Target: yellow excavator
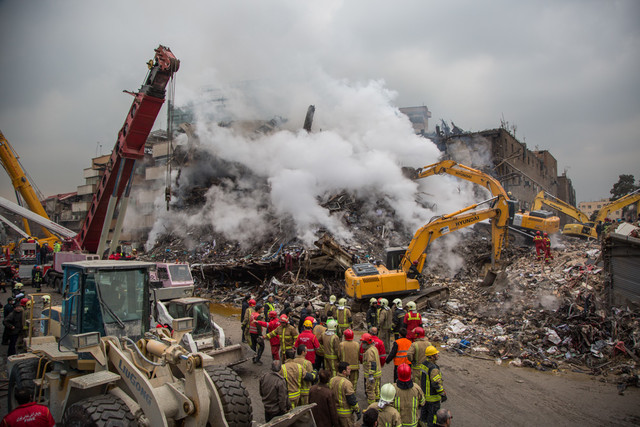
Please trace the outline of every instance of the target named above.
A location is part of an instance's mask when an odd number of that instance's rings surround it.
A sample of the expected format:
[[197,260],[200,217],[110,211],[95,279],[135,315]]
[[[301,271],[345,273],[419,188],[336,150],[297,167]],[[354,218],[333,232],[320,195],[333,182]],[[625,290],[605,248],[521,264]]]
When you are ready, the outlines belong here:
[[626,195],[603,206],[597,213],[593,221],[589,221],[589,219],[580,224],[566,224],[561,234],[570,236],[588,238],[597,238],[595,227],[599,222],[603,222],[611,213],[634,203],[639,203],[638,210],[640,213],[640,189]]
[[[390,297],[411,294],[409,298],[416,303],[418,309],[437,306],[448,298],[449,292],[448,288],[439,286],[420,288],[427,285],[421,273],[426,261],[426,251],[431,243],[436,239],[451,232],[473,225],[487,219],[491,219],[492,237],[492,267],[495,268],[499,263],[508,225],[512,220],[516,202],[507,200],[504,196],[500,195],[488,200],[472,205],[453,213],[434,218],[429,223],[417,230],[408,248],[390,248],[386,250],[387,265],[367,263],[355,264],[345,271],[346,293],[358,303],[368,300],[372,297]],[[483,205],[489,205],[486,209],[474,210]],[[495,278],[495,273],[486,277]]]
[[[435,175],[448,174],[472,182],[489,190],[493,196],[501,196],[508,200],[510,197],[499,182],[491,176],[478,170],[458,163],[452,160],[445,160],[440,162],[425,166],[417,170],[408,168],[404,168],[405,175],[412,179],[420,179]],[[509,228],[515,232],[524,236],[533,237],[537,231],[553,234],[560,231],[559,225],[560,221],[559,217],[548,211],[537,209],[527,212],[518,212],[514,214],[513,221]]]

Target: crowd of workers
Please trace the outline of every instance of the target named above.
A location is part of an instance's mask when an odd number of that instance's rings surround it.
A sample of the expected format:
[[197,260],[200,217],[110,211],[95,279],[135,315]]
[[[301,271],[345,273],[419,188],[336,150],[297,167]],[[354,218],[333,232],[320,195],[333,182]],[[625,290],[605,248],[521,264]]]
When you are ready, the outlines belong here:
[[[401,299],[395,299],[390,307],[388,300],[371,298],[366,318],[368,329],[357,341],[352,326],[351,312],[344,297],[337,301],[335,296],[331,296],[324,309],[314,312],[310,303],[305,304],[297,324],[289,316],[291,309],[286,306],[278,313],[271,294],[262,305],[249,297],[243,302],[242,319],[243,338],[256,353],[253,362],[260,365],[265,345],[263,341],[269,340],[271,352],[271,368],[260,377],[260,389],[266,422],[298,406],[313,403],[317,404],[312,410],[318,426],[354,426],[356,421],[361,421],[363,426],[449,426],[451,421],[451,413],[440,406],[447,398],[440,369],[437,364],[439,351],[426,339],[421,316],[417,311],[415,302],[407,302],[405,311]],[[394,382],[381,385],[382,369],[386,365],[393,365]],[[361,409],[356,396],[361,376],[368,407]]]

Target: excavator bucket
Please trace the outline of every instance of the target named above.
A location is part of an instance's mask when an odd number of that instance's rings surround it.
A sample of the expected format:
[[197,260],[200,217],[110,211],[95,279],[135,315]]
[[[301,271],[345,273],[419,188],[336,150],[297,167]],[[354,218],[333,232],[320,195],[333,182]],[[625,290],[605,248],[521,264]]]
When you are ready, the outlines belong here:
[[497,273],[491,270],[488,270],[483,281],[480,286],[484,287],[488,287],[492,285],[495,281],[497,276]]

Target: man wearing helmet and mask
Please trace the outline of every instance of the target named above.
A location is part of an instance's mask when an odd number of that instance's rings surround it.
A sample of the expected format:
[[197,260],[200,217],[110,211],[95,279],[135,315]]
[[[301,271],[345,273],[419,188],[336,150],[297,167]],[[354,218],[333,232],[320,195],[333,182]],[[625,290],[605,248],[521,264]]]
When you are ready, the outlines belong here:
[[375,408],[378,412],[378,427],[393,427],[402,426],[402,420],[399,412],[395,409],[393,405],[396,393],[395,385],[388,383],[381,387],[380,400],[371,404],[367,409]]
[[407,360],[411,363],[412,371],[412,378],[415,383],[419,383],[420,376],[423,368],[424,368],[423,364],[426,359],[425,352],[427,347],[431,346],[431,344],[425,337],[425,333],[423,327],[417,327],[415,330],[415,339],[407,351]]
[[316,351],[320,346],[319,341],[313,333],[312,331],[313,323],[310,319],[303,320],[303,331],[300,333],[295,342],[294,347],[298,347],[301,345],[305,345],[307,351],[306,358],[311,364],[315,364],[316,360]]
[[392,323],[392,331],[394,335],[394,339],[396,340],[400,338],[399,333],[401,329],[405,328],[404,323],[404,318],[406,313],[402,306],[402,302],[399,298],[393,299],[393,310],[392,308],[393,313],[392,318],[393,318]]
[[388,305],[388,300],[382,297],[380,301],[381,306],[379,311],[379,315],[378,334],[384,344],[386,350],[390,348],[390,338],[393,320],[393,314],[391,310]]
[[367,311],[366,316],[367,328],[378,325],[378,307],[376,298],[371,298],[370,301],[370,305]]
[[324,355],[325,369],[330,370],[333,376],[335,376],[337,372],[339,349],[340,340],[336,334],[337,321],[331,319],[327,321],[327,330],[322,335],[321,343]]
[[398,378],[395,385],[396,393],[394,401],[394,406],[401,416],[403,426],[417,426],[420,419],[420,407],[424,406],[426,402],[424,393],[419,386],[412,381],[411,367],[407,364],[403,364],[398,367]]
[[415,337],[414,329],[422,325],[422,319],[420,313],[417,312],[415,302],[409,301],[407,305],[408,312],[406,313],[403,321],[405,326],[407,330],[407,338],[413,341]]
[[380,388],[381,370],[378,350],[375,345],[372,335],[368,333],[364,333],[361,338],[361,344],[365,351],[362,358],[363,374],[365,385],[365,392],[368,404],[376,402],[380,397]]
[[347,301],[345,298],[341,298],[338,303],[338,306],[336,312],[336,319],[338,324],[337,331],[337,335],[341,339],[343,331],[351,327],[352,317],[350,308],[346,305]]
[[350,369],[350,374],[349,378],[353,386],[354,392],[357,392],[357,386],[359,375],[359,371],[360,367],[359,362],[359,344],[353,340],[354,334],[351,329],[345,329],[343,336],[343,340],[339,345],[339,362],[348,362]]
[[442,376],[439,367],[435,362],[437,361],[439,352],[435,347],[430,345],[425,350],[425,361],[421,368],[420,387],[424,391],[426,404],[422,409],[421,417],[421,421],[426,422],[428,426],[434,426],[437,412],[440,408],[441,402],[447,401],[447,396],[443,386]]
[[256,301],[253,299],[248,299],[248,307],[246,308],[244,316],[242,320],[241,327],[242,325],[243,335],[244,341],[250,344],[251,342],[249,327],[252,315],[255,311]]
[[277,328],[267,334],[266,337],[268,340],[278,335],[280,343],[280,356],[282,361],[286,360],[285,359],[285,352],[289,349],[293,350],[294,344],[298,336],[298,332],[296,328],[289,323],[289,319],[287,315],[284,314],[279,317],[280,324]]
[[324,310],[324,314],[328,317],[326,318],[331,318],[335,319],[336,317],[336,297],[335,295],[331,295],[327,304],[325,304]]

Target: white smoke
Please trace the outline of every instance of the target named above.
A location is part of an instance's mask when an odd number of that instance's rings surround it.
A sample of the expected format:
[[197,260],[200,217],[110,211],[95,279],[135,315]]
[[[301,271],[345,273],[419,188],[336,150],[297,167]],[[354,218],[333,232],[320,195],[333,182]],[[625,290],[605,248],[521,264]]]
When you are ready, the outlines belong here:
[[[197,212],[160,215],[146,245],[152,247],[159,232],[178,229],[191,224],[209,225],[229,238],[246,245],[273,232],[273,223],[290,222],[294,236],[311,246],[319,227],[325,228],[342,241],[350,241],[352,231],[318,201],[330,195],[346,191],[362,199],[383,200],[394,210],[393,216],[411,232],[421,226],[437,213],[448,213],[442,208],[458,210],[473,196],[459,181],[433,179],[431,183],[411,181],[402,175],[402,166],[420,167],[438,161],[441,154],[431,140],[415,135],[409,120],[392,104],[396,94],[385,88],[383,82],[350,83],[333,79],[317,71],[302,78],[291,77],[285,81],[253,83],[224,90],[225,120],[234,121],[265,119],[286,117],[285,128],[271,133],[245,133],[236,126],[219,126],[220,104],[198,100],[197,127],[201,150],[205,150],[217,159],[245,170],[244,179],[235,179],[209,189],[205,206]],[[312,132],[308,133],[301,129],[309,103],[316,107]],[[416,202],[420,190],[422,201],[426,198],[438,202],[425,204],[437,207],[437,211]],[[183,174],[180,185],[186,184]]]

